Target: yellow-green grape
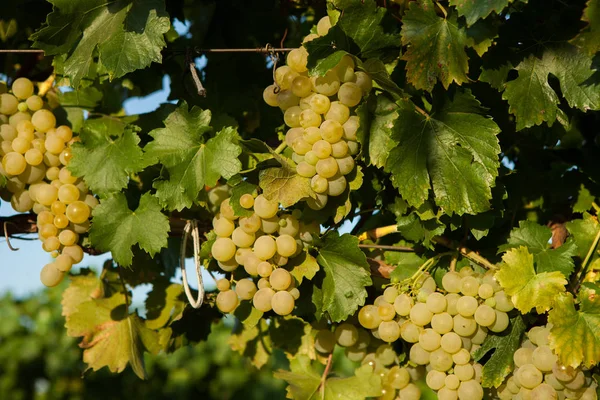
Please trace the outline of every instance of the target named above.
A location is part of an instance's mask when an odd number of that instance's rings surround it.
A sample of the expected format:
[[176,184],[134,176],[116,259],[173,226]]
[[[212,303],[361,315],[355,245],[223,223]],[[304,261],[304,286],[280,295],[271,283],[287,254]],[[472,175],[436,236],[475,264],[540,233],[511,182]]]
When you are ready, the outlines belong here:
[[311,188],[317,193],[324,193],[327,191],[329,183],[327,179],[319,175],[315,175],[311,180]]
[[350,156],[346,156],[348,157],[338,158],[337,157],[336,162],[338,165],[339,173],[342,175],[346,175],[353,171],[355,164],[354,159]]
[[355,66],[354,62],[351,56],[345,55],[340,61],[334,68],[337,74],[340,81],[345,82],[354,81],[356,78],[354,70]]
[[56,236],[52,236],[45,239],[42,245],[43,250],[47,252],[52,252],[57,250],[60,248],[61,244],[59,240]]
[[5,93],[0,95],[0,114],[11,115],[17,112],[19,102],[16,97],[11,94]]
[[257,281],[257,286],[259,290],[265,288],[270,288],[270,284],[267,278],[260,278],[258,282]]
[[34,89],[33,83],[27,78],[22,77],[16,79],[13,83],[11,87],[13,94],[18,98],[23,100],[33,95]]
[[88,206],[84,202],[80,201],[76,201],[67,205],[66,214],[68,220],[76,224],[80,224],[88,220],[90,214],[90,210]]
[[48,224],[52,224],[53,222],[54,217],[52,213],[48,211],[43,211],[38,214],[37,219],[37,224],[39,225]]
[[305,154],[312,149],[312,146],[302,138],[299,138],[295,139],[292,145],[292,150],[293,148],[294,152],[300,155],[304,155]]
[[263,260],[267,260],[273,257],[277,251],[276,246],[275,240],[271,237],[266,235],[263,235],[256,239],[254,243],[254,247],[253,251],[259,259]]
[[62,255],[63,254],[69,255],[72,258],[74,262],[72,263],[76,264],[82,261],[84,255],[83,250],[79,245],[73,244],[75,245],[69,245],[64,247],[62,251]]
[[301,176],[304,177],[309,178],[313,177],[316,173],[316,167],[304,161],[303,161],[298,164],[296,168],[296,172]]
[[239,248],[241,249],[237,249],[234,258],[236,262],[240,265],[244,265],[245,261],[248,256],[248,255],[252,254],[252,250],[248,248]]
[[[17,137],[18,133],[16,129],[12,126],[8,124],[2,124],[0,127],[0,135],[4,141],[11,141],[15,138]],[[1,107],[1,102],[0,104],[0,109]]]
[[328,200],[328,196],[324,194],[316,193],[316,195],[314,199],[313,198],[309,198],[306,202],[310,209],[317,210],[323,209],[326,205]]
[[46,169],[44,165],[33,166],[31,165],[27,165],[24,171],[20,174],[18,176],[19,179],[28,184],[32,184],[40,182],[44,177]]
[[460,336],[454,332],[449,332],[441,335],[440,345],[443,350],[450,354],[454,354],[458,352],[462,347],[462,340]]
[[16,128],[18,132],[18,136],[22,137],[30,141],[32,141],[35,137],[34,133],[35,129],[31,121],[22,120],[24,121],[20,121],[17,125]]
[[347,143],[349,151],[350,155],[354,155],[358,154],[360,148],[358,143],[353,141],[348,141]]
[[44,154],[44,162],[47,166],[52,167],[57,167],[62,164],[60,164],[60,160],[58,156],[47,151]]
[[346,82],[340,86],[338,93],[338,97],[339,101],[348,107],[353,107],[359,104],[362,97],[362,90],[356,83],[350,82]]
[[257,288],[253,281],[249,279],[242,279],[237,282],[236,286],[235,291],[238,297],[243,300],[251,300],[256,292],[257,292]]
[[358,70],[355,74],[355,82],[362,90],[363,94],[366,94],[371,91],[372,87],[372,80],[368,74],[364,72]]
[[318,21],[317,26],[317,32],[319,36],[325,36],[328,32],[332,25],[329,17],[325,16]]
[[77,181],[76,177],[72,176],[71,172],[65,167],[64,167],[60,169],[59,176],[59,181],[64,184],[73,184]]
[[231,285],[229,280],[224,278],[217,280],[216,285],[218,290],[220,291],[224,291],[229,290]]
[[235,257],[231,259],[223,262],[221,261],[217,261],[218,266],[224,271],[227,272],[231,272],[235,270],[239,267],[239,264],[235,261]]
[[309,105],[312,110],[319,114],[325,114],[329,110],[331,102],[327,96],[322,94],[315,94],[310,98]]
[[424,350],[431,352],[439,348],[441,340],[441,335],[432,329],[430,328],[422,330],[419,336],[419,343]]
[[282,90],[277,94],[277,98],[278,106],[284,111],[291,107],[296,106],[299,104],[299,98],[292,93],[291,91],[287,90]]
[[296,252],[297,248],[297,244],[295,239],[291,235],[284,234],[277,237],[276,239],[277,253],[284,257],[289,257],[293,256]]
[[80,191],[75,185],[71,184],[63,184],[58,190],[58,199],[65,204],[69,204],[74,202],[78,200],[80,196]]
[[494,323],[490,326],[489,325],[489,330],[497,333],[502,332],[508,327],[509,323],[509,319],[507,313],[501,311],[495,310],[494,310],[496,314],[496,318]]
[[335,176],[338,172],[339,168],[335,158],[331,157],[319,160],[316,165],[316,173],[325,178],[331,178]]
[[316,92],[325,96],[331,96],[335,95],[338,91],[340,86],[340,82],[338,76],[334,70],[329,70],[324,76],[314,77],[310,79],[312,79],[313,87]]
[[279,291],[286,290],[289,288],[292,283],[292,278],[290,273],[286,270],[282,268],[277,268],[273,270],[269,278],[269,282],[272,288]]
[[97,206],[99,205],[99,200],[93,195],[89,193],[87,195],[86,193],[84,200],[83,200],[92,210]]
[[54,226],[53,222],[48,224],[43,224],[38,228],[38,232],[41,237],[45,239],[52,236],[56,236],[58,233],[58,229]]
[[12,206],[15,211],[20,212],[27,212],[31,210],[34,204],[33,200],[31,199],[27,190],[23,190],[13,194],[10,201]]
[[331,155],[336,158],[343,158],[348,155],[349,149],[347,144],[345,140],[341,140],[331,145]]
[[11,145],[14,151],[20,154],[25,154],[25,152],[31,148],[31,142],[28,140],[22,137],[18,137],[13,140]]
[[34,148],[30,148],[25,152],[24,157],[26,161],[29,165],[35,166],[40,165],[43,161],[43,153],[39,150]]
[[72,153],[70,149],[71,148],[66,148],[60,153],[59,158],[59,159],[62,165],[68,165],[68,164],[72,158]]
[[287,145],[291,147],[292,147],[295,140],[301,138],[303,138],[304,130],[305,129],[299,128],[293,128],[288,130],[285,136],[285,140]]
[[395,318],[396,314],[393,305],[384,301],[381,301],[377,307],[378,311],[378,314],[382,321],[389,321]]
[[300,115],[302,111],[300,107],[296,106],[293,106],[285,110],[284,115],[284,121],[286,125],[292,128],[299,127],[300,127]]
[[308,128],[313,127],[318,128],[321,124],[322,119],[320,115],[311,109],[305,109],[300,114],[299,121],[300,125],[304,128]]
[[52,181],[57,180],[60,172],[60,169],[57,167],[51,167],[46,170],[46,179],[50,181]]
[[263,287],[258,290],[253,297],[253,306],[258,310],[264,312],[269,312],[272,308],[272,300],[275,294],[275,291],[269,287]]
[[57,256],[54,263],[57,269],[63,272],[67,272],[71,270],[73,263],[74,265],[74,261],[69,255],[65,254],[59,254],[61,255]]
[[294,95],[300,98],[306,97],[311,93],[312,89],[312,83],[309,77],[300,75],[300,76],[295,77],[291,85],[291,90]]
[[290,314],[293,310],[295,305],[295,301],[293,297],[289,292],[285,291],[279,291],[274,294],[271,300],[271,306],[274,312],[279,315],[284,316]]
[[26,102],[20,102],[18,105],[18,111],[23,112],[27,112],[28,110],[28,108]]
[[27,164],[25,157],[23,155],[13,151],[8,153],[3,156],[2,161],[2,166],[5,172],[9,175],[18,175],[25,171]]
[[308,35],[303,39],[302,43],[306,43],[311,41],[319,37],[319,35],[317,34],[312,33]]
[[5,140],[1,142],[0,147],[1,155],[5,155],[5,154],[13,151],[12,146],[12,142],[10,141]]
[[57,214],[59,215],[55,215],[53,223],[58,229],[62,229],[67,227],[69,224],[69,219],[63,214]]
[[328,180],[328,185],[327,194],[330,196],[338,196],[342,194],[345,190],[347,186],[347,181],[345,177],[339,174],[336,174]]
[[[308,143],[313,145],[320,140],[321,140],[321,132],[319,128],[317,127],[309,127],[304,130],[304,132],[302,138]],[[306,153],[305,156],[306,158]]]
[[473,334],[477,331],[477,324],[473,317],[465,317],[459,314],[453,317],[454,321],[453,328],[454,332],[455,332],[461,336],[465,337],[469,336]]
[[229,238],[217,238],[213,244],[211,250],[212,255],[216,260],[224,262],[234,257],[236,252],[236,247],[233,241]]
[[279,204],[277,202],[268,200],[262,195],[256,197],[254,205],[254,211],[260,218],[267,219],[274,217],[277,213],[279,208]]
[[230,289],[225,291],[220,292],[217,296],[216,303],[217,307],[221,312],[225,313],[229,313],[233,311],[238,306],[239,302],[238,296],[237,296],[236,292]]
[[251,246],[254,242],[256,238],[254,233],[249,233],[245,231],[242,228],[238,227],[232,232],[231,238],[236,247],[247,248]]
[[72,139],[73,135],[72,129],[68,126],[64,125],[62,125],[57,128],[55,132],[57,136],[61,138],[64,142],[68,142]]
[[482,303],[477,309],[474,315],[475,320],[480,326],[487,327],[492,326],[496,319],[496,313],[494,309]]
[[261,229],[262,221],[260,217],[254,213],[248,217],[243,217],[239,219],[239,227],[248,233],[255,233]]
[[341,140],[343,136],[344,131],[342,126],[339,122],[332,120],[325,120],[321,125],[320,130],[321,128],[321,135],[323,139],[330,143],[335,143]]
[[476,278],[472,276],[466,276],[461,279],[461,293],[465,295],[466,296],[475,296],[478,294],[479,284],[479,280]]
[[413,323],[419,326],[424,326],[430,323],[433,315],[427,308],[426,304],[422,303],[417,303],[411,308],[410,313],[410,318]]
[[293,215],[285,214],[280,217],[278,231],[279,235],[289,235],[295,237],[299,232],[300,228],[300,224],[297,218]]
[[440,348],[438,348],[430,353],[430,358],[429,362],[432,369],[444,372],[449,370],[453,365],[453,361],[451,355]]
[[495,293],[494,298],[496,301],[496,305],[495,309],[499,311],[506,312],[507,312],[511,311],[514,307],[514,306],[510,298],[506,295],[504,291],[500,291]]
[[379,324],[378,331],[379,336],[384,342],[391,343],[397,340],[400,336],[400,328],[397,322],[393,320],[389,321],[383,321]]
[[26,99],[26,103],[29,110],[34,112],[42,108],[43,106],[43,102],[42,98],[36,95],[32,95],[34,96],[31,96]]
[[41,109],[32,114],[31,121],[35,128],[39,132],[44,133],[51,129],[55,127],[56,123],[56,119],[54,115],[50,110]]
[[245,194],[241,196],[239,201],[240,205],[241,206],[246,209],[249,209],[253,207],[254,203],[254,197],[250,194]]
[[64,276],[63,272],[58,270],[55,266],[53,262],[45,265],[42,269],[40,273],[40,280],[42,284],[48,287],[54,287],[58,285],[62,280]]
[[265,218],[261,220],[261,229],[264,233],[269,234],[271,234],[278,231],[279,225],[279,219],[275,216],[270,218]]
[[21,112],[19,111],[9,117],[9,124],[15,127],[17,126],[20,121],[27,120],[31,120],[32,118],[30,113],[28,112]]
[[87,232],[89,230],[90,226],[90,222],[91,221],[87,220],[84,222],[79,224],[75,223],[70,224],[70,226],[75,232],[79,234],[83,234]]
[[349,323],[342,323],[335,328],[334,335],[337,343],[341,346],[346,347],[350,347],[354,345],[357,341],[359,337],[357,328],[353,325]]
[[451,315],[446,312],[435,314],[432,318],[431,325],[434,330],[440,334],[444,334],[450,332],[453,327],[453,319]]
[[[330,108],[326,114],[325,117],[326,120],[332,120],[337,122],[341,125],[347,121],[350,115],[350,111],[347,106],[337,101],[331,102]],[[343,134],[343,127],[342,129],[342,136]]]
[[58,199],[58,190],[53,186],[49,184],[42,184],[37,188],[36,195],[36,201],[41,204],[49,207],[52,203]]
[[478,293],[479,297],[483,299],[487,299],[493,297],[494,293],[494,289],[491,284],[486,283],[484,283],[479,286]]
[[63,184],[63,183],[57,180],[50,183],[50,185],[54,187],[58,190]]
[[304,47],[300,47],[289,52],[286,59],[287,65],[295,71],[301,73],[307,71],[307,61],[308,53]]
[[444,372],[442,372],[434,370],[430,370],[427,375],[426,378],[426,382],[427,386],[434,390],[440,390],[443,386],[444,388],[446,375]]
[[288,66],[284,65],[277,68],[275,72],[275,81],[281,89],[286,90],[290,88],[294,78],[298,76],[298,73],[293,70]]
[[332,149],[331,143],[327,141],[324,140],[320,140],[313,144],[312,148],[312,152],[320,159],[325,159],[329,157],[331,155]]
[[314,342],[315,349],[321,353],[325,353],[326,354],[331,353],[334,349],[336,343],[336,339],[334,333],[327,329],[323,329],[318,331],[315,337],[315,344]]
[[257,271],[258,275],[264,278],[268,278],[271,274],[273,272],[273,268],[270,262],[263,261],[259,263],[257,267]]
[[469,317],[474,315],[478,307],[478,300],[471,296],[463,296],[457,301],[456,306],[458,313],[464,317]]
[[276,88],[277,87],[273,84],[266,87],[263,92],[263,99],[265,103],[272,107],[277,107],[279,106],[278,97],[277,93],[275,93]]
[[233,209],[230,204],[230,199],[228,198],[221,202],[219,209],[221,216],[233,221],[239,218],[236,216]]
[[233,232],[235,228],[235,224],[230,220],[224,217],[216,216],[213,220],[213,229],[217,236],[222,237],[230,237]]

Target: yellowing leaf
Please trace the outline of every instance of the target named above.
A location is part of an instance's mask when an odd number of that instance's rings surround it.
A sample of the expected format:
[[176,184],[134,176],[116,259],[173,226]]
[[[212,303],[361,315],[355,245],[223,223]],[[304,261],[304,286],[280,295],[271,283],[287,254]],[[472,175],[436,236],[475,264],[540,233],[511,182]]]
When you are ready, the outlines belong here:
[[510,295],[515,306],[519,310],[523,313],[528,313],[534,306],[538,313],[548,311],[552,306],[557,295],[565,291],[565,286],[567,281],[562,273],[558,272],[545,272],[536,274],[534,267],[534,259],[532,254],[530,254],[526,247],[521,246],[510,250],[502,257],[503,263],[495,276],[508,295]]
[[266,364],[271,354],[271,349],[266,346],[270,346],[271,341],[269,335],[267,334],[268,326],[265,320],[260,320],[259,324],[253,326],[245,325],[242,328],[241,332],[232,335],[229,339],[229,343],[232,349],[250,360],[251,364],[258,368],[260,368]]
[[576,309],[573,297],[570,293],[561,294],[555,302],[554,309],[550,311],[548,321],[553,324],[550,333],[550,346],[558,356],[560,361],[563,365],[576,367],[582,364],[589,368],[600,361],[600,293],[583,285],[578,294],[578,309]]

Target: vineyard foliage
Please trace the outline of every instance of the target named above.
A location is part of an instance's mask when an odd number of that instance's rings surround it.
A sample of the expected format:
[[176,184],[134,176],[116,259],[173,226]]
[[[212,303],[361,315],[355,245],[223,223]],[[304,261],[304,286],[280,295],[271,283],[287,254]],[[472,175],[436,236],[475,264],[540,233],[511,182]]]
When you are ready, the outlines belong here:
[[[223,338],[229,325],[228,344],[255,368],[269,369],[280,354],[275,377],[286,382],[286,396],[295,399],[507,399],[596,398],[600,344],[600,225],[598,221],[600,181],[600,1],[520,0],[402,0],[164,1],[31,0],[0,5],[0,46],[5,49],[39,49],[37,53],[0,53],[5,84],[0,96],[1,144],[0,195],[19,212],[31,213],[31,221],[17,215],[0,217],[11,236],[37,231],[43,249],[55,259],[46,266],[26,266],[41,272],[41,281],[62,294],[63,335],[81,339],[83,370],[121,372],[130,367],[139,378],[153,378],[143,360],[152,354],[152,367],[169,369],[168,354]],[[181,257],[195,260],[215,278],[216,291],[186,290],[178,274]],[[144,114],[126,115],[129,100],[150,95],[168,84],[169,101]],[[86,254],[111,253],[99,274],[85,268],[70,271]],[[131,306],[131,290],[149,284],[143,317]],[[353,365],[354,369],[330,369],[340,358]],[[245,52],[220,52],[213,49],[257,49]],[[196,295],[203,301],[198,309],[190,304]]]

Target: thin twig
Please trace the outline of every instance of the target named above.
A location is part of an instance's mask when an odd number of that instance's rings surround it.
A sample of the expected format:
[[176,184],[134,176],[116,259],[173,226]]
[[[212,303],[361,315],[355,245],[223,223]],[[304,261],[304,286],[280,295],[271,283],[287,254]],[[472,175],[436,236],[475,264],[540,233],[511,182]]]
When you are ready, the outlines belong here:
[[7,225],[8,225],[9,221],[4,221],[3,225],[6,242],[8,247],[11,251],[15,251],[19,250],[19,248],[15,248],[11,245],[9,237]]
[[[294,48],[270,48],[269,49],[263,48],[218,48],[212,49],[194,48],[192,51],[198,55],[205,53],[260,53],[267,54],[272,51],[279,52],[288,52],[294,50]],[[44,54],[44,50],[38,49],[0,49],[0,53],[27,53]],[[185,50],[166,49],[165,52],[172,53],[183,53]]]
[[322,397],[324,397],[324,392],[326,380],[332,366],[333,354],[334,353],[330,353],[328,357],[326,366],[321,378],[321,382],[319,388],[322,394]]
[[370,248],[386,250],[390,251],[409,252],[415,252],[415,249],[407,246],[386,245],[370,244],[359,244],[358,247],[361,248]]
[[44,53],[44,50],[38,49],[0,49],[0,53]]
[[281,143],[274,151],[275,154],[281,154],[283,151],[287,146],[286,142],[285,141]]
[[188,50],[186,53],[186,62],[188,65],[194,84],[195,84],[198,95],[203,96],[201,97],[206,97],[206,90],[203,86],[201,81],[198,75],[194,61],[191,55],[191,51]]
[[578,280],[577,287],[578,288],[581,284],[585,278],[585,276],[587,272],[587,268],[590,261],[597,247],[600,240],[600,230],[599,230],[594,239],[582,264],[581,269],[580,276]]
[[125,281],[122,274],[122,268],[120,264],[118,266],[118,272],[122,286],[123,286],[124,293],[127,310],[129,310],[130,302],[130,300],[128,294],[128,289],[127,289]]
[[495,265],[485,258],[477,253],[463,246],[457,246],[450,240],[444,237],[440,236],[436,236],[432,238],[432,241],[450,249],[459,251],[461,255],[468,259],[485,268],[491,270],[495,270],[499,268]]

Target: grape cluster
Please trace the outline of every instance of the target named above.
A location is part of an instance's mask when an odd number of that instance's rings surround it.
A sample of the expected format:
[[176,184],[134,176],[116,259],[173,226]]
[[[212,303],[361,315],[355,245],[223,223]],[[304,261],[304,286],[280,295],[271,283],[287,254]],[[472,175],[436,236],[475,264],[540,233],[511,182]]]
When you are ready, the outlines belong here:
[[245,209],[254,211],[251,215],[246,217],[236,216],[228,198],[220,204],[220,212],[213,218],[213,229],[217,237],[211,249],[212,256],[216,259],[221,269],[226,272],[234,272],[241,264],[249,277],[237,280],[233,289],[229,280],[223,279],[218,282],[217,308],[226,314],[235,310],[241,300],[251,300],[254,307],[261,312],[273,311],[279,315],[287,315],[291,313],[300,294],[294,278],[285,267],[289,260],[302,252],[305,246],[312,242],[313,236],[319,233],[319,226],[315,224],[307,225],[299,221],[301,214],[298,209],[290,213],[280,212],[279,203],[268,200],[262,195],[243,194],[239,200],[239,205]]
[[[355,108],[372,88],[372,81],[368,74],[356,70],[352,57],[345,55],[338,64],[323,76],[308,76],[307,61],[308,54],[304,46],[291,51],[287,57],[287,65],[276,68],[275,75],[275,84],[267,87],[262,94],[265,102],[284,111],[284,122],[290,128],[286,134],[285,141],[293,150],[293,159],[297,164],[296,170],[299,175],[311,179],[311,186],[317,198],[307,200],[308,207],[316,210],[324,208],[329,196],[339,196],[344,192],[347,186],[346,176],[353,171],[355,164],[353,157],[359,150],[356,133],[359,126],[359,117],[354,115]],[[311,41],[317,37],[325,35],[331,26],[329,17],[324,17],[317,25],[318,35],[312,34],[305,37],[304,42]]]
[[447,272],[441,280],[445,294],[439,291],[433,278],[425,275],[415,285],[418,289],[415,296],[405,293],[399,293],[396,285],[387,287],[382,295],[375,300],[374,304],[364,306],[358,313],[359,323],[385,342],[391,343],[401,338],[406,342],[412,345],[409,352],[409,358],[412,363],[427,367],[426,382],[429,387],[436,391],[440,400],[458,399],[463,400],[479,400],[483,398],[484,393],[480,383],[482,366],[471,359],[471,352],[477,349],[487,336],[488,331],[501,332],[507,328],[509,321],[507,312],[513,309],[513,304],[497,283],[492,272],[481,275],[476,273],[469,267],[463,267],[460,272]]
[[15,211],[22,212],[32,211],[37,214],[38,234],[44,250],[50,253],[56,259],[42,268],[40,278],[44,285],[51,287],[58,285],[69,270],[83,259],[83,250],[78,244],[80,235],[88,231],[91,210],[98,204],[98,200],[90,193],[85,183],[72,175],[66,167],[72,157],[70,146],[76,139],[68,126],[56,126],[56,118],[40,96],[34,94],[34,85],[28,78],[17,78],[12,85],[12,93],[6,92],[0,94],[0,154],[2,158],[0,173],[8,178],[7,190],[0,192],[2,199],[10,201]]
[[337,325],[332,331],[329,327],[320,328],[315,337],[315,348],[319,353],[326,354],[332,353],[336,344],[345,348],[346,357],[352,361],[370,365],[373,369],[382,379],[383,390],[379,400],[394,400],[398,394],[401,399],[416,400],[420,398],[422,391],[411,381],[420,378],[416,368],[400,366],[397,354],[391,345],[376,339],[366,330],[348,322]]
[[597,399],[596,391],[597,385],[589,374],[580,369],[576,369],[560,365],[556,356],[548,345],[551,324],[544,327],[533,327],[527,334],[527,338],[513,356],[515,369],[510,377],[498,389],[498,397],[503,400],[514,399],[548,400],[565,399],[583,399],[588,400]]

